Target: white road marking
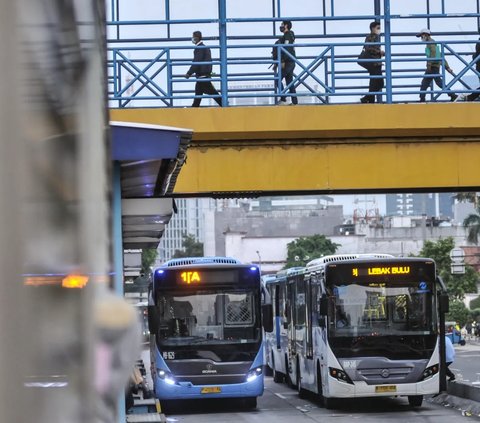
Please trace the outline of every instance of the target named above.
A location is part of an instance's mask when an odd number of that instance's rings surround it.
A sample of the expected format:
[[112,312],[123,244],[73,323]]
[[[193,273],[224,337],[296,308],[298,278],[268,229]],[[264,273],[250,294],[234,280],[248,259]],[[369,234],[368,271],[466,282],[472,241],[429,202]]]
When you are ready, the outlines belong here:
[[287,398],[283,395],[278,393],[275,393],[276,396],[282,399],[286,399]]

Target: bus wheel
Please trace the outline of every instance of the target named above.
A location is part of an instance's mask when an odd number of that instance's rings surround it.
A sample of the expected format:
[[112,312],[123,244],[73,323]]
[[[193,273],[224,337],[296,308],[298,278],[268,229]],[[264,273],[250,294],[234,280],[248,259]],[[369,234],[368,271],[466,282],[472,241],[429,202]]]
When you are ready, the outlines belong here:
[[253,409],[257,408],[257,397],[247,397],[249,398],[245,398],[244,401],[245,407],[249,409]]
[[273,371],[273,381],[276,383],[282,383],[284,380],[284,376],[283,374],[279,372],[274,368]]
[[413,407],[419,407],[422,405],[423,399],[423,395],[416,395],[414,396],[408,396],[408,400],[409,404]]

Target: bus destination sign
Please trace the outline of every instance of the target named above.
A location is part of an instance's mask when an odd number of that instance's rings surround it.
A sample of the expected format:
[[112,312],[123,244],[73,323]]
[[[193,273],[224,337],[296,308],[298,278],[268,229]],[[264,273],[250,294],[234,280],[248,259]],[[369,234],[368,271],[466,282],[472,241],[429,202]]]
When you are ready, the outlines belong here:
[[372,267],[358,268],[359,267],[352,268],[352,274],[354,277],[363,276],[372,276],[395,275],[410,275],[410,266],[376,266]]

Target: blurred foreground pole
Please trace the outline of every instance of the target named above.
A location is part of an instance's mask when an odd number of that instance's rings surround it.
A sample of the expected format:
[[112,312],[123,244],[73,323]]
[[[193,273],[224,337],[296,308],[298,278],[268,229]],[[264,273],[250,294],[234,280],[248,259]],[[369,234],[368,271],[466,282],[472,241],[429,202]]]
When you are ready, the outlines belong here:
[[105,3],[100,0],[0,0],[0,23],[2,70],[0,81],[0,263],[2,271],[0,281],[0,422],[25,423],[103,423],[115,421],[118,398],[136,355],[135,312],[108,291],[112,269],[111,192],[111,163],[107,130],[105,43]]
[[21,205],[17,185],[21,183],[21,164],[18,160],[22,153],[22,141],[19,131],[20,120],[18,114],[20,109],[18,93],[20,85],[19,76],[20,60],[18,56],[17,17],[15,2],[8,0],[0,0],[0,36],[2,40],[0,47],[0,57],[4,58],[2,62],[2,76],[0,80],[0,268],[2,269],[0,281],[0,347],[0,422],[24,422],[24,407],[20,406],[19,401],[22,380],[18,376],[18,365],[23,362],[23,351],[19,350],[22,325],[20,317],[21,304],[19,302],[21,285],[19,272],[21,264],[21,247],[18,237],[21,226],[19,211]]

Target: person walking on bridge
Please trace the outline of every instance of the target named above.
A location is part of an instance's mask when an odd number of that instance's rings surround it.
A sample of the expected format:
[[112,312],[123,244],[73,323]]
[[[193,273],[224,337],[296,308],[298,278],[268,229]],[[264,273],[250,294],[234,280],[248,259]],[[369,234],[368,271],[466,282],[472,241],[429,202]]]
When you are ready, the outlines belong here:
[[[468,94],[461,94],[457,97],[456,101],[475,101],[479,96],[480,98],[480,86],[476,88],[475,92]],[[473,60],[477,59],[476,64],[476,71],[480,73],[480,58],[478,58],[480,55],[480,40],[476,42],[475,51],[472,56]],[[480,32],[480,27],[479,29],[479,34]],[[479,79],[480,81],[480,77],[479,75]]]
[[[290,85],[292,83],[294,75],[293,73],[295,66],[295,49],[293,45],[295,41],[295,35],[292,29],[292,21],[283,21],[279,29],[283,34],[277,41],[275,44],[281,44],[288,45],[284,47],[286,52],[281,52],[281,71],[278,70],[276,65],[274,65],[274,71],[278,77],[281,72],[281,78],[285,80],[286,85],[290,86],[288,91],[292,94],[296,94],[296,92],[294,84]],[[296,105],[299,103],[296,95],[291,95],[291,104]],[[281,79],[276,81],[279,92],[283,91],[283,85]],[[272,51],[272,56],[273,60],[277,60],[277,54],[278,50],[275,46]],[[286,105],[286,96],[283,95],[277,104],[282,105]]]
[[[202,41],[202,33],[199,31],[194,31],[192,38],[192,43],[196,46],[194,53],[193,63],[185,76],[187,79],[194,75],[196,75],[197,80],[195,86],[195,95],[196,97],[193,102],[192,107],[199,107],[201,102],[201,97],[203,94],[212,95],[220,95],[211,82],[204,80],[211,78],[212,66],[211,61],[212,61],[210,48],[205,47],[205,45]],[[222,101],[221,97],[215,97],[214,99],[220,107],[222,105]]]
[[[425,52],[427,59],[426,70],[423,78],[421,84],[420,102],[425,102],[426,95],[425,91],[435,82],[439,88],[443,89],[443,81],[440,75],[440,68],[442,61],[440,47],[433,41],[435,41],[431,36],[431,32],[428,28],[424,28],[415,36],[422,39],[422,41],[426,42]],[[445,58],[444,62],[446,71],[453,74],[453,72]],[[448,93],[452,102],[458,97],[453,93]]]
[[[370,45],[366,44],[363,49],[361,56],[361,58],[368,59],[379,59],[378,62],[365,62],[360,65],[369,71],[370,78],[369,83],[369,92],[380,92],[384,86],[384,80],[382,76],[382,63],[380,60],[385,54],[380,45]],[[381,26],[380,23],[375,21],[370,23],[370,34],[366,36],[365,43],[380,43]],[[375,103],[375,95],[369,94],[360,99],[361,103]]]

